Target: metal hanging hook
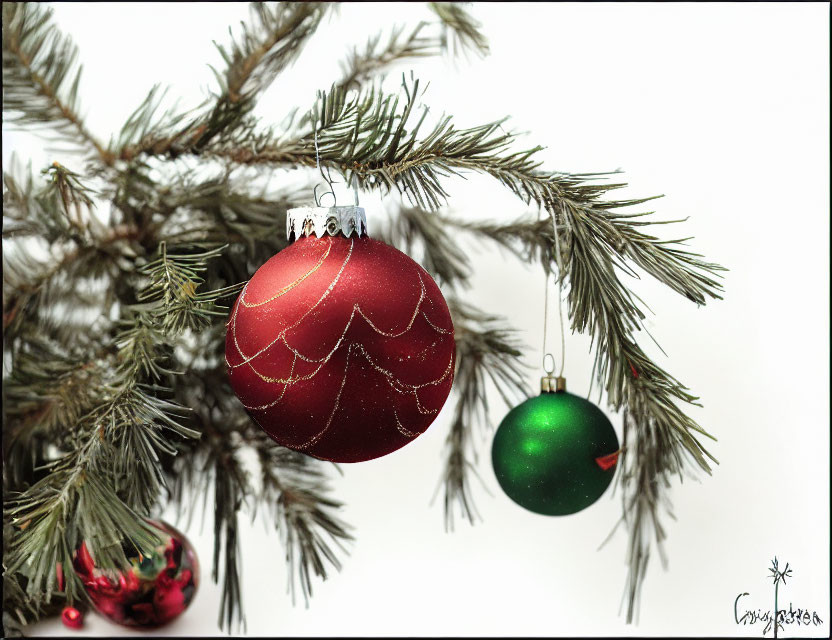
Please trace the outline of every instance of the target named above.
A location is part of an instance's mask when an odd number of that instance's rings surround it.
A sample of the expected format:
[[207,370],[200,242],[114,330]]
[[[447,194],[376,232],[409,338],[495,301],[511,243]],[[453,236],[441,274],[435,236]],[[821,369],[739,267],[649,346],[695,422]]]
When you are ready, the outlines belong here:
[[[556,252],[556,258],[558,269],[557,284],[558,282],[558,309],[560,325],[561,345],[561,357],[559,377],[563,376],[565,361],[565,327],[562,304],[563,294],[563,284],[564,270],[561,252],[560,241],[556,219],[556,214],[554,208],[552,208],[551,215],[552,220],[554,241]],[[567,219],[564,212],[563,218]]]
[[[560,358],[560,369],[558,375],[554,376],[556,365],[555,357],[547,349],[548,318],[549,304],[549,274],[548,269],[545,270],[543,336],[543,368],[546,375],[541,381],[542,391],[565,391],[565,380],[563,376],[565,360],[565,327],[562,308],[563,288],[563,263],[561,253],[560,242],[555,214],[554,205],[545,208],[551,216],[552,220],[555,251],[555,255],[558,271],[557,275],[552,274],[558,287],[558,308],[560,323],[561,347]],[[538,220],[542,219],[543,207],[538,212]],[[551,362],[551,367],[547,365]]]
[[316,155],[316,166],[323,179],[327,182],[330,190],[318,196],[317,189],[321,186],[316,184],[313,190],[313,195],[315,200],[316,206],[321,207],[321,198],[328,194],[333,196],[333,206],[337,206],[337,198],[335,194],[332,180],[328,169],[326,175],[320,163],[320,156],[317,138],[317,126],[314,132],[314,143]]

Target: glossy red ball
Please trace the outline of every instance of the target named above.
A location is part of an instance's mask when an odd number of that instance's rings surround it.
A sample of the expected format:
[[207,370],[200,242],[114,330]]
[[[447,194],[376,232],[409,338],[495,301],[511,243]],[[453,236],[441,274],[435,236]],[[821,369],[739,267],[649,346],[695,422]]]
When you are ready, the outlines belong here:
[[85,543],[81,544],[74,557],[73,565],[95,609],[105,617],[116,623],[132,627],[153,627],[163,625],[180,615],[191,602],[199,584],[199,564],[194,550],[183,534],[166,523],[149,521],[162,541],[149,555],[138,553],[132,544],[123,544],[124,549],[132,566],[122,571],[102,570],[96,564]]
[[83,625],[83,612],[74,607],[66,606],[61,613],[61,622],[67,627],[73,629],[80,629]]
[[226,354],[231,386],[253,419],[279,444],[327,461],[356,462],[377,458],[405,446],[429,427],[446,401],[452,385],[455,360],[454,331],[449,309],[436,283],[426,271],[403,252],[370,237],[303,236],[269,260],[252,277],[234,304],[227,327]]

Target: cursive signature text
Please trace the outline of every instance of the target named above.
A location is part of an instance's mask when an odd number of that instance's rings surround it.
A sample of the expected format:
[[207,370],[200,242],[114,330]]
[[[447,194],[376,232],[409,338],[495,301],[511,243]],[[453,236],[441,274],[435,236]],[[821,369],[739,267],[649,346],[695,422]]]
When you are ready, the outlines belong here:
[[[746,592],[739,594],[735,600],[734,607],[735,623],[745,625],[764,624],[763,636],[771,630],[774,618],[771,610],[756,609],[756,610],[747,609],[740,615],[740,600],[750,594]],[[824,623],[815,610],[796,608],[790,602],[789,609],[777,609],[777,625],[782,628],[785,624],[810,625],[818,626]]]

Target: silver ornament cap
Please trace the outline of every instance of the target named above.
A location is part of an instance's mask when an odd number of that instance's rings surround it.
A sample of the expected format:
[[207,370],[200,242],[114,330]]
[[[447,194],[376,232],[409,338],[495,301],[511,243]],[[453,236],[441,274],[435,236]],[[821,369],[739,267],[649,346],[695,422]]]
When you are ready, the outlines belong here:
[[335,206],[331,207],[301,207],[288,210],[286,222],[287,228],[287,239],[291,241],[296,240],[301,237],[315,235],[320,238],[325,235],[363,236],[367,236],[367,226],[365,212],[363,208],[356,206]]

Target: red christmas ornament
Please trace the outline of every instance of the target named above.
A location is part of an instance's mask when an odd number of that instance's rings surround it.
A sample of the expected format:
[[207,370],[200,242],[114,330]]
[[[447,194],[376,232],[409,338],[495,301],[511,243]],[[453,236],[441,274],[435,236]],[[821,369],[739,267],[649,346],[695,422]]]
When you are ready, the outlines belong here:
[[199,580],[199,566],[195,552],[183,534],[166,523],[148,521],[157,531],[162,543],[148,555],[138,553],[132,544],[124,544],[123,548],[136,555],[128,556],[132,566],[124,571],[103,570],[97,567],[84,542],[75,554],[73,565],[96,610],[113,622],[132,627],[152,627],[164,624],[180,615],[190,603],[197,589]]
[[66,627],[74,629],[80,629],[83,624],[83,613],[75,607],[67,606],[61,611],[61,621]]
[[295,242],[265,263],[248,282],[233,307],[227,329],[226,358],[232,387],[253,419],[279,444],[321,459],[337,462],[357,462],[377,458],[403,447],[428,428],[446,401],[453,381],[455,354],[453,323],[446,303],[432,276],[405,254],[366,235],[363,211],[355,206],[291,210],[287,225]]

